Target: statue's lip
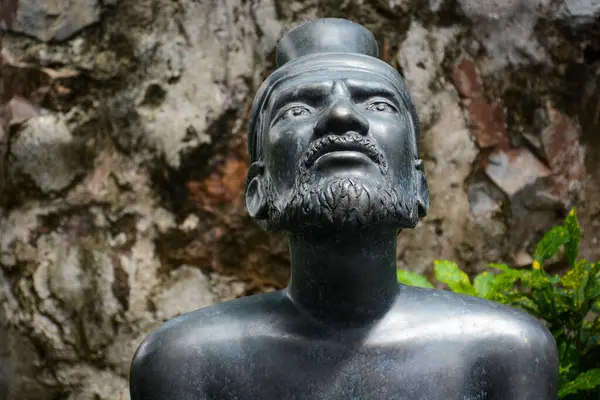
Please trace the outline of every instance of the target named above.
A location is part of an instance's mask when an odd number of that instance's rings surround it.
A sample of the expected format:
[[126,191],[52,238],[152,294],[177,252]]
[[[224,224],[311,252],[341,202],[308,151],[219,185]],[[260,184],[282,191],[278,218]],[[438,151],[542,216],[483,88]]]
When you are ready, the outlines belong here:
[[367,163],[373,165],[375,165],[371,159],[364,152],[343,150],[345,151],[338,151],[328,152],[319,157],[312,166],[316,169],[327,169],[331,167],[339,167],[348,168],[348,167]]
[[306,168],[312,167],[319,158],[327,154],[335,152],[356,152],[364,154],[372,161],[377,164],[379,164],[379,154],[374,145],[370,145],[370,146],[355,140],[333,139],[324,142],[308,154],[305,164]]

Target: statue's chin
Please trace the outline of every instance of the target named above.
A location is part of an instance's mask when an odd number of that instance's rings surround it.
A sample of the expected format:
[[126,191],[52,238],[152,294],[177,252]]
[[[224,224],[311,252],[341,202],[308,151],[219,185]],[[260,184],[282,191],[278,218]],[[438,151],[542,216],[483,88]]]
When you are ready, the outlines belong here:
[[393,224],[403,227],[411,217],[411,212],[403,198],[391,185],[351,178],[326,179],[312,184],[305,183],[297,185],[294,189],[288,201],[273,211],[270,225],[273,230],[284,231],[292,233],[300,233],[310,230],[320,229],[331,230],[354,230],[376,224]]

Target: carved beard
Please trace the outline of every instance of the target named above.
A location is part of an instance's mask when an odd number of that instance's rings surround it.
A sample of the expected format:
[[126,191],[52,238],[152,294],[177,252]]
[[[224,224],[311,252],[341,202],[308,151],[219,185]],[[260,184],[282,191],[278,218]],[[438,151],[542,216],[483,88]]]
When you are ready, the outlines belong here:
[[[306,159],[320,143],[316,143],[305,153],[307,154],[300,163],[299,170],[288,201],[277,201],[278,196],[269,177],[267,179],[267,188],[269,212],[269,230],[299,233],[317,229],[344,230],[354,230],[379,223],[390,224],[399,228],[414,227],[418,221],[415,189],[412,182],[403,187],[393,181],[387,173],[387,164],[380,150],[376,157],[382,173],[381,179],[367,180],[356,177],[333,177],[316,181],[306,164]],[[360,141],[369,141],[363,137]],[[368,143],[373,147],[373,142]]]

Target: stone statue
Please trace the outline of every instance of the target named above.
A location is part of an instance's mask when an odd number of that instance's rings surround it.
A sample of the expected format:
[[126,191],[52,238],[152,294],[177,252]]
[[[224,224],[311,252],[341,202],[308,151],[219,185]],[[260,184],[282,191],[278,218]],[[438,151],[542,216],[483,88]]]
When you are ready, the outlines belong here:
[[285,232],[290,244],[292,277],[287,289],[224,302],[174,318],[153,333],[139,346],[132,363],[130,380],[131,400],[338,400],[449,400],[556,400],[558,367],[556,344],[547,329],[528,314],[500,304],[450,292],[399,285],[396,279],[396,238],[401,229],[413,228],[429,209],[429,192],[418,155],[419,127],[416,112],[402,77],[393,67],[378,59],[378,47],[372,34],[361,25],[342,19],[320,19],[300,25],[285,35],[277,47],[277,69],[265,80],[254,100],[249,129],[249,149],[252,163],[247,178],[246,201],[249,214],[266,230]]

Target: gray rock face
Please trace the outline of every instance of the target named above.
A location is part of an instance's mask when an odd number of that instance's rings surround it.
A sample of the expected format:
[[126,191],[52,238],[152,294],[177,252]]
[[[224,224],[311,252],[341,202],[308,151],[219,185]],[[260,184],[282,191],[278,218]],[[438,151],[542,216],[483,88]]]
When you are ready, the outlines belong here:
[[435,90],[431,89],[438,84],[440,72],[439,67],[443,61],[445,48],[458,32],[457,28],[448,28],[428,31],[417,22],[413,22],[404,41],[400,46],[398,54],[398,60],[411,91],[412,98],[419,111],[420,124],[426,128],[431,125],[435,118],[440,112],[440,105],[434,97]]
[[80,164],[77,160],[80,149],[74,142],[73,138],[64,120],[55,115],[48,115],[28,119],[14,137],[10,146],[10,170],[15,180],[19,180],[18,175],[22,174],[34,182],[35,186],[44,193],[57,192],[67,188],[74,179],[83,172]]
[[500,69],[508,64],[517,65],[533,62],[543,62],[546,55],[544,50],[537,40],[534,34],[534,28],[536,23],[550,4],[550,0],[458,0],[463,12],[475,25],[473,32],[476,37],[485,48],[489,58],[488,69],[495,71]]
[[530,152],[525,149],[520,148],[508,151],[497,150],[488,157],[488,164],[485,171],[492,181],[499,187],[509,196],[513,196],[530,184],[534,183],[539,179],[550,176],[551,171]]
[[98,22],[100,19],[100,3],[96,0],[19,0],[18,4],[17,15],[14,26],[12,28],[13,31],[34,37],[42,41],[63,41],[69,38],[86,27]]
[[568,24],[574,27],[586,26],[594,23],[600,16],[600,3],[595,0],[565,0],[558,13],[558,17],[567,21]]
[[167,320],[184,313],[192,311],[198,308],[213,304],[216,300],[211,291],[209,279],[202,274],[197,268],[186,266],[181,266],[177,270],[171,271],[168,282],[161,287],[161,291],[153,299],[157,312],[157,316],[162,320]]
[[[282,287],[287,281],[287,245],[281,236],[263,234],[247,216],[242,196],[248,166],[245,133],[248,107],[259,82],[272,66],[272,52],[281,32],[305,18],[328,15],[350,18],[373,28],[385,58],[403,72],[422,121],[422,156],[431,190],[431,213],[414,229],[399,236],[398,266],[420,272],[430,272],[434,259],[450,259],[475,272],[491,260],[527,267],[540,232],[558,222],[561,213],[577,203],[583,229],[582,252],[588,258],[599,259],[597,219],[600,188],[600,143],[596,134],[600,125],[599,63],[594,60],[591,21],[599,15],[595,1],[497,0],[459,0],[460,15],[447,16],[445,2],[405,0],[382,3],[378,1],[216,1],[210,2],[157,0],[125,1],[20,1],[14,31],[3,39],[5,57],[39,67],[49,79],[17,82],[22,90],[12,101],[11,131],[6,135],[8,180],[12,201],[0,214],[0,400],[90,399],[128,399],[127,378],[131,356],[146,334],[168,318],[221,300]],[[584,42],[563,35],[552,24],[566,22],[587,38]]]

